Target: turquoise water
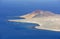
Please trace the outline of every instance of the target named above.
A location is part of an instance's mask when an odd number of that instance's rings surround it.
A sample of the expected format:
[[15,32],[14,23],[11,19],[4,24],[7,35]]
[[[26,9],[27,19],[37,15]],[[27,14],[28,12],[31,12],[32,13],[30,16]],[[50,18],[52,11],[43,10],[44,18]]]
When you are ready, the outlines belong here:
[[26,23],[22,23],[10,22],[6,21],[9,19],[22,19],[20,18],[16,18],[13,16],[20,16],[31,12],[37,9],[45,10],[54,12],[55,13],[60,14],[60,4],[59,6],[60,2],[60,1],[55,1],[51,2],[53,1],[47,2],[30,2],[32,1],[29,2],[25,1],[27,2],[21,1],[23,2],[20,2],[16,1],[18,2],[14,1],[16,2],[11,1],[7,2],[9,1],[3,1],[5,0],[1,1],[0,12],[0,39],[60,39],[60,32],[49,31],[45,30],[40,30],[33,28],[39,24]]

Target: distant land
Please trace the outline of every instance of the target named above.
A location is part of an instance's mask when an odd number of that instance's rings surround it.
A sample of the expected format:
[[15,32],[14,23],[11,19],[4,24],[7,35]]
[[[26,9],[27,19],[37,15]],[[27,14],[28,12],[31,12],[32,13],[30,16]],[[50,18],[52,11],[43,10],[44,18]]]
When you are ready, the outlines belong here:
[[36,11],[32,11],[31,13],[20,16],[18,17],[22,18],[26,18],[25,19],[21,19],[9,20],[7,21],[16,22],[21,22],[34,23],[39,24],[39,26],[34,27],[37,29],[49,30],[52,31],[60,31],[60,14],[56,14],[52,12],[48,11],[38,10],[34,10]]

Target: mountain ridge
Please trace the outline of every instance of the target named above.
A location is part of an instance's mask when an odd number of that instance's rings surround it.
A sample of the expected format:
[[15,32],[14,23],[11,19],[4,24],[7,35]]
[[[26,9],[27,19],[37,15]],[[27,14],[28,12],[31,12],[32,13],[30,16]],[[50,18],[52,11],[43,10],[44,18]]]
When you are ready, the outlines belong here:
[[36,11],[32,11],[32,12],[25,15],[19,17],[28,18],[40,17],[52,16],[56,15],[53,13],[53,12],[40,10],[34,10]]

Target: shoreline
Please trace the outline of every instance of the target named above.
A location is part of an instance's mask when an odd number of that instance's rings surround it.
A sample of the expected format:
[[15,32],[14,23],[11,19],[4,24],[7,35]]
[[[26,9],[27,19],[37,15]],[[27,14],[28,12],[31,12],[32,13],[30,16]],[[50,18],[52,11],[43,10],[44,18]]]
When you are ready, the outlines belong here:
[[36,29],[40,29],[45,30],[54,31],[58,32],[56,31],[60,32],[60,30],[56,29],[52,29],[46,28],[41,28],[37,26],[35,26]]
[[[52,31],[56,31],[60,32],[60,30],[59,29],[55,29],[47,28],[40,26],[33,26],[35,27],[31,27],[35,29],[40,29]],[[20,20],[9,20],[7,21],[14,22],[23,22],[30,23],[34,23],[35,25],[35,22],[26,21]],[[36,22],[36,24],[37,24],[37,23]]]

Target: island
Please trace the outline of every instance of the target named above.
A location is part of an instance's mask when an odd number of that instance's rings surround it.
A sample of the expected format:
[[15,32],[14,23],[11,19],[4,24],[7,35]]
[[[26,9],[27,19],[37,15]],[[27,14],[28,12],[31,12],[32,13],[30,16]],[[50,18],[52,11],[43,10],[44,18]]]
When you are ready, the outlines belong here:
[[52,12],[48,11],[38,10],[34,10],[36,11],[31,11],[33,12],[29,13],[18,17],[23,18],[25,19],[21,19],[9,20],[7,21],[16,22],[22,22],[31,23],[35,23],[39,25],[39,26],[34,27],[37,29],[49,30],[52,31],[60,31],[60,14],[56,14]]

